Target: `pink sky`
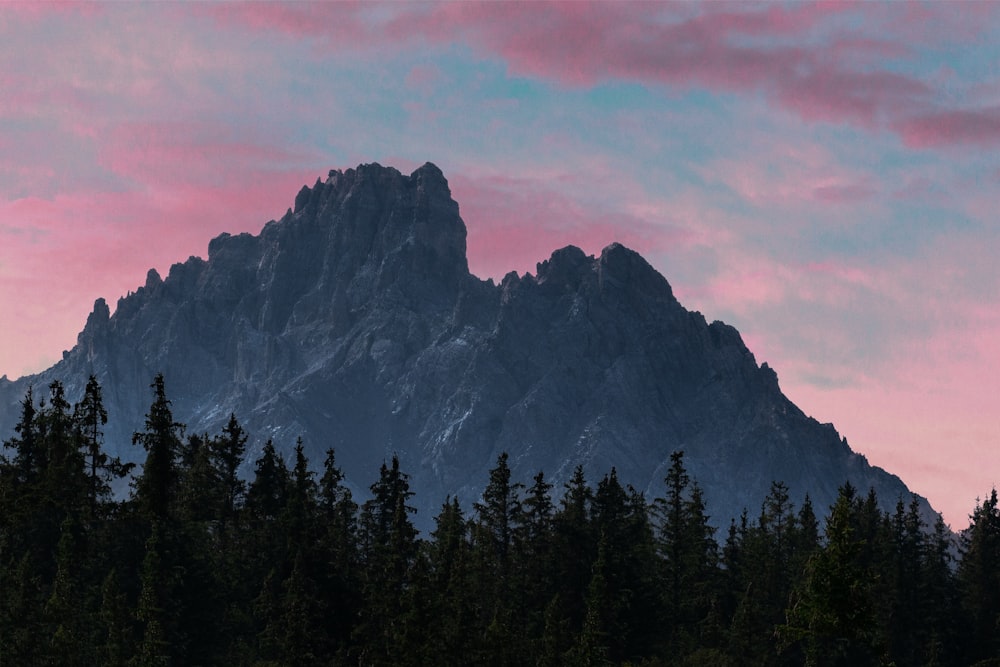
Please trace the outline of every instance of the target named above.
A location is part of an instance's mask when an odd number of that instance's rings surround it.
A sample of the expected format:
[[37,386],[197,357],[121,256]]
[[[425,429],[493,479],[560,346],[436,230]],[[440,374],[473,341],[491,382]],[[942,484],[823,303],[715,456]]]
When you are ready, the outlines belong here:
[[836,425],[853,447],[927,497],[956,529],[1000,477],[1000,291],[998,283],[1000,172],[1000,12],[993,3],[402,3],[259,3],[232,4],[3,3],[0,16],[0,373],[15,377],[47,368],[72,346],[96,297],[111,302],[143,283],[147,271],[205,253],[209,239],[222,232],[256,231],[285,212],[298,189],[332,169],[376,161],[406,170],[430,160],[444,169],[469,229],[470,267],[482,277],[531,270],[553,250],[571,242],[593,253],[615,240],[641,251],[670,281],[684,306],[736,325],[759,360],[775,367],[785,393],[809,414]]

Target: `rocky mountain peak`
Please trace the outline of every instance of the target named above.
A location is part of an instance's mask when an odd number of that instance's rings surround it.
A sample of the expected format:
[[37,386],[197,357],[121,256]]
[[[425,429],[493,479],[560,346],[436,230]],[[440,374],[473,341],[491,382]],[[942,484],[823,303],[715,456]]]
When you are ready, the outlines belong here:
[[509,273],[499,285],[470,276],[466,256],[466,228],[442,171],[429,162],[408,174],[373,163],[336,171],[300,190],[287,214],[266,224],[260,234],[219,235],[209,243],[207,261],[194,257],[172,266],[165,280],[151,269],[142,287],[120,300],[114,316],[99,298],[75,347],[59,364],[39,375],[0,384],[0,438],[9,438],[25,388],[61,379],[73,401],[92,372],[101,380],[110,417],[106,440],[113,454],[136,459],[130,440],[149,406],[149,381],[164,372],[175,415],[193,433],[215,433],[234,412],[255,438],[244,471],[248,476],[266,438],[288,453],[301,436],[315,465],[332,446],[354,490],[362,499],[380,463],[395,453],[412,477],[424,528],[449,493],[467,504],[478,500],[489,466],[506,450],[517,481],[527,481],[541,469],[559,489],[579,464],[593,482],[615,465],[622,480],[651,495],[658,493],[671,452],[682,449],[718,527],[746,508],[753,513],[775,479],[785,481],[798,501],[808,491],[819,510],[832,501],[844,480],[863,490],[873,486],[888,504],[908,491],[901,482],[853,454],[833,428],[807,417],[781,394],[774,371],[758,364],[734,328],[685,309],[675,298],[667,280],[636,252],[614,242],[594,258],[575,246],[562,247],[537,265],[536,276]]

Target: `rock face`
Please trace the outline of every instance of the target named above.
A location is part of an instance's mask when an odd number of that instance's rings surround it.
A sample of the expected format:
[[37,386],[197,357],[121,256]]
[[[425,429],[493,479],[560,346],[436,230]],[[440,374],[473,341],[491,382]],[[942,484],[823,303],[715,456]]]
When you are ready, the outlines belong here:
[[886,505],[910,494],[900,480],[854,454],[832,426],[807,417],[780,392],[775,372],[757,363],[734,328],[682,308],[666,280],[638,254],[615,243],[595,258],[572,246],[558,250],[531,275],[508,274],[499,286],[469,274],[466,256],[466,230],[442,172],[429,163],[408,175],[374,164],[330,173],[326,181],[301,189],[285,217],[267,224],[258,236],[223,234],[210,242],[207,261],[194,257],[173,266],[165,280],[151,269],[142,288],[119,300],[114,316],[103,299],[98,299],[75,348],[50,370],[16,381],[0,380],[0,438],[9,438],[28,385],[39,390],[59,378],[76,401],[90,373],[101,381],[110,418],[106,435],[107,448],[133,461],[142,453],[129,444],[153,398],[148,384],[163,371],[176,418],[192,432],[217,432],[233,411],[254,438],[244,470],[248,476],[267,438],[288,453],[300,435],[315,466],[332,446],[356,493],[364,497],[383,460],[397,452],[417,494],[418,524],[426,528],[448,493],[468,504],[477,499],[498,454],[507,450],[515,479],[527,482],[540,469],[559,487],[581,463],[594,483],[614,465],[622,479],[651,496],[659,495],[671,452],[683,448],[688,469],[703,487],[714,524],[722,528],[745,508],[755,514],[773,479],[787,482],[797,502],[808,490],[819,513],[825,511],[846,479],[864,491],[872,486]]

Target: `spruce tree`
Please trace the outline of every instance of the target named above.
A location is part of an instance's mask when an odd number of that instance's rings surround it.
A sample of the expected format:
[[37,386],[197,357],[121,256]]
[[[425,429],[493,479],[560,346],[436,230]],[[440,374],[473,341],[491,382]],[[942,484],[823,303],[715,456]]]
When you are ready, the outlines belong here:
[[[550,642],[560,641],[568,636],[561,629],[568,628],[569,634],[575,635],[582,630],[585,616],[587,592],[592,575],[592,568],[597,555],[597,539],[590,517],[593,492],[586,482],[582,466],[577,466],[569,482],[565,483],[563,496],[553,520],[553,560],[555,564],[555,588],[559,593],[557,601],[547,607],[547,628],[553,631],[548,633]],[[570,644],[560,644],[551,650],[560,653],[570,650]]]
[[220,519],[222,533],[231,524],[243,503],[246,492],[246,483],[238,476],[238,470],[244,459],[248,436],[232,412],[221,434],[210,440],[208,446],[210,456],[218,476],[218,481],[222,491]]
[[851,484],[844,484],[827,520],[825,533],[826,543],[808,563],[805,579],[790,600],[786,623],[779,628],[782,648],[788,648],[800,642],[808,666],[857,667],[879,664],[885,652],[881,642],[874,596],[874,572],[869,569],[867,559],[868,545],[858,529],[866,523],[860,517],[866,510]]
[[169,516],[176,493],[179,476],[177,466],[182,444],[182,425],[174,421],[170,407],[170,402],[166,397],[163,374],[157,374],[151,387],[154,392],[154,400],[146,416],[144,431],[133,433],[133,445],[140,445],[146,450],[146,459],[141,473],[135,481],[135,498],[143,517],[153,520],[164,520]]
[[97,516],[99,509],[110,501],[112,482],[127,476],[135,465],[131,463],[123,463],[119,457],[110,457],[104,450],[104,428],[108,420],[108,415],[103,403],[102,389],[95,376],[91,375],[88,380],[81,401],[74,406],[74,419],[79,448],[85,457],[89,491],[88,497],[91,516]]
[[94,639],[91,634],[92,624],[91,612],[87,605],[88,591],[82,568],[84,561],[84,550],[81,545],[80,524],[72,515],[68,515],[62,524],[56,559],[57,568],[51,592],[45,609],[48,622],[53,629],[48,652],[50,663],[68,667],[90,665],[96,660],[93,651]]
[[662,580],[666,627],[671,651],[687,654],[708,638],[705,631],[711,629],[705,624],[715,606],[717,587],[717,545],[713,537],[714,529],[709,525],[700,488],[692,482],[683,464],[683,452],[678,451],[671,454],[671,465],[665,478],[666,496],[654,499],[653,508],[659,521],[658,536],[663,572]]
[[971,662],[1000,658],[1000,595],[1000,505],[995,487],[985,501],[977,504],[970,517],[970,525],[961,535],[961,559],[957,573],[962,597],[962,606],[969,623],[966,659]]
[[394,454],[390,465],[382,464],[378,480],[371,487],[372,498],[363,505],[360,524],[360,536],[364,606],[357,632],[361,647],[361,660],[368,664],[385,665],[398,663],[402,659],[403,631],[402,617],[406,614],[405,603],[412,576],[412,570],[418,551],[417,533],[409,516],[416,510],[408,504],[413,494],[409,487],[409,477],[401,471],[398,458]]
[[358,579],[359,573],[357,535],[357,505],[354,501],[351,492],[344,483],[344,475],[337,466],[333,449],[329,449],[326,454],[318,492],[318,511],[321,521],[319,536],[319,554],[320,566],[316,576],[322,597],[330,602],[327,612],[327,630],[333,651],[343,655],[349,650],[351,634],[359,612],[361,595]]
[[511,482],[511,472],[507,462],[508,456],[505,451],[498,458],[480,502],[474,504],[475,518],[473,529],[473,537],[480,596],[484,615],[482,621],[486,627],[485,651],[500,663],[507,664],[518,660],[515,656],[525,648],[523,639],[517,631],[521,629],[515,622],[516,592],[512,576],[512,562],[515,534],[520,530],[521,508],[519,493],[522,486]]

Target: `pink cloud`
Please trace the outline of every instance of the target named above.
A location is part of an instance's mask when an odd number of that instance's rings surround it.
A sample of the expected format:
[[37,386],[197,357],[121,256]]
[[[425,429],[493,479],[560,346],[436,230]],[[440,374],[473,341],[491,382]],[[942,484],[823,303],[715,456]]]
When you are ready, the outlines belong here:
[[919,103],[932,92],[924,82],[890,71],[845,68],[840,63],[871,64],[880,56],[907,52],[889,39],[857,38],[810,43],[810,34],[824,30],[824,22],[865,11],[857,5],[830,3],[760,7],[741,5],[710,6],[690,17],[690,8],[673,5],[626,3],[554,3],[521,6],[518,11],[488,3],[447,3],[415,20],[408,16],[407,28],[442,42],[461,36],[476,48],[494,51],[505,57],[515,72],[551,78],[569,85],[588,85],[614,78],[688,87],[704,87],[733,92],[760,92],[803,119],[846,122],[874,128],[898,106]]
[[200,121],[154,122],[123,122],[110,130],[101,149],[100,161],[115,173],[134,181],[144,182],[150,186],[169,184],[196,184],[200,187],[235,184],[244,178],[247,171],[257,170],[269,173],[287,170],[290,166],[320,163],[323,156],[310,150],[288,148],[275,136],[264,142],[252,133],[225,124]]
[[951,110],[926,114],[901,121],[896,125],[904,141],[909,146],[919,148],[932,148],[951,145],[974,146],[997,146],[1000,142],[1000,108],[995,107],[990,109],[980,110]]
[[822,185],[813,189],[812,194],[814,199],[821,202],[834,204],[863,202],[872,199],[877,193],[876,189],[866,183],[851,183],[845,184]]
[[439,68],[431,65],[415,65],[408,72],[405,79],[405,83],[407,87],[428,95],[440,80],[442,75]]
[[[940,95],[932,76],[924,79],[889,68],[888,63],[912,54],[912,35],[922,35],[921,43],[961,42],[982,32],[1000,16],[984,3],[961,3],[961,12],[944,5],[894,7],[836,2],[798,3],[794,5],[614,3],[457,3],[390,5],[348,3],[260,3],[215,4],[198,9],[224,25],[311,39],[331,50],[360,47],[410,49],[425,41],[440,45],[461,41],[484,54],[501,56],[515,74],[547,78],[569,86],[589,86],[612,79],[636,81],[678,88],[704,88],[724,92],[760,94],[776,106],[808,122],[846,123],[866,129],[899,132],[908,145],[924,147],[974,143],[984,135],[992,145],[1000,134],[995,114],[958,109],[933,110]],[[859,20],[869,24],[867,34],[856,31]],[[928,34],[927,25],[941,25],[941,30]]]
[[454,197],[460,203],[462,216],[468,227],[468,251],[470,270],[478,276],[499,279],[509,271],[534,272],[537,263],[548,258],[552,251],[567,245],[576,245],[589,254],[599,254],[602,249],[613,242],[619,242],[640,252],[654,252],[665,247],[682,245],[693,241],[691,232],[662,220],[649,220],[626,213],[614,213],[590,208],[556,190],[539,185],[539,181],[520,178],[490,178],[472,179],[456,175],[449,180]]
[[340,2],[237,2],[211,3],[194,8],[197,13],[210,17],[221,25],[234,26],[270,33],[277,32],[293,38],[318,38],[335,48],[349,44],[355,46],[371,42],[373,22],[365,19],[378,5],[345,0]]

